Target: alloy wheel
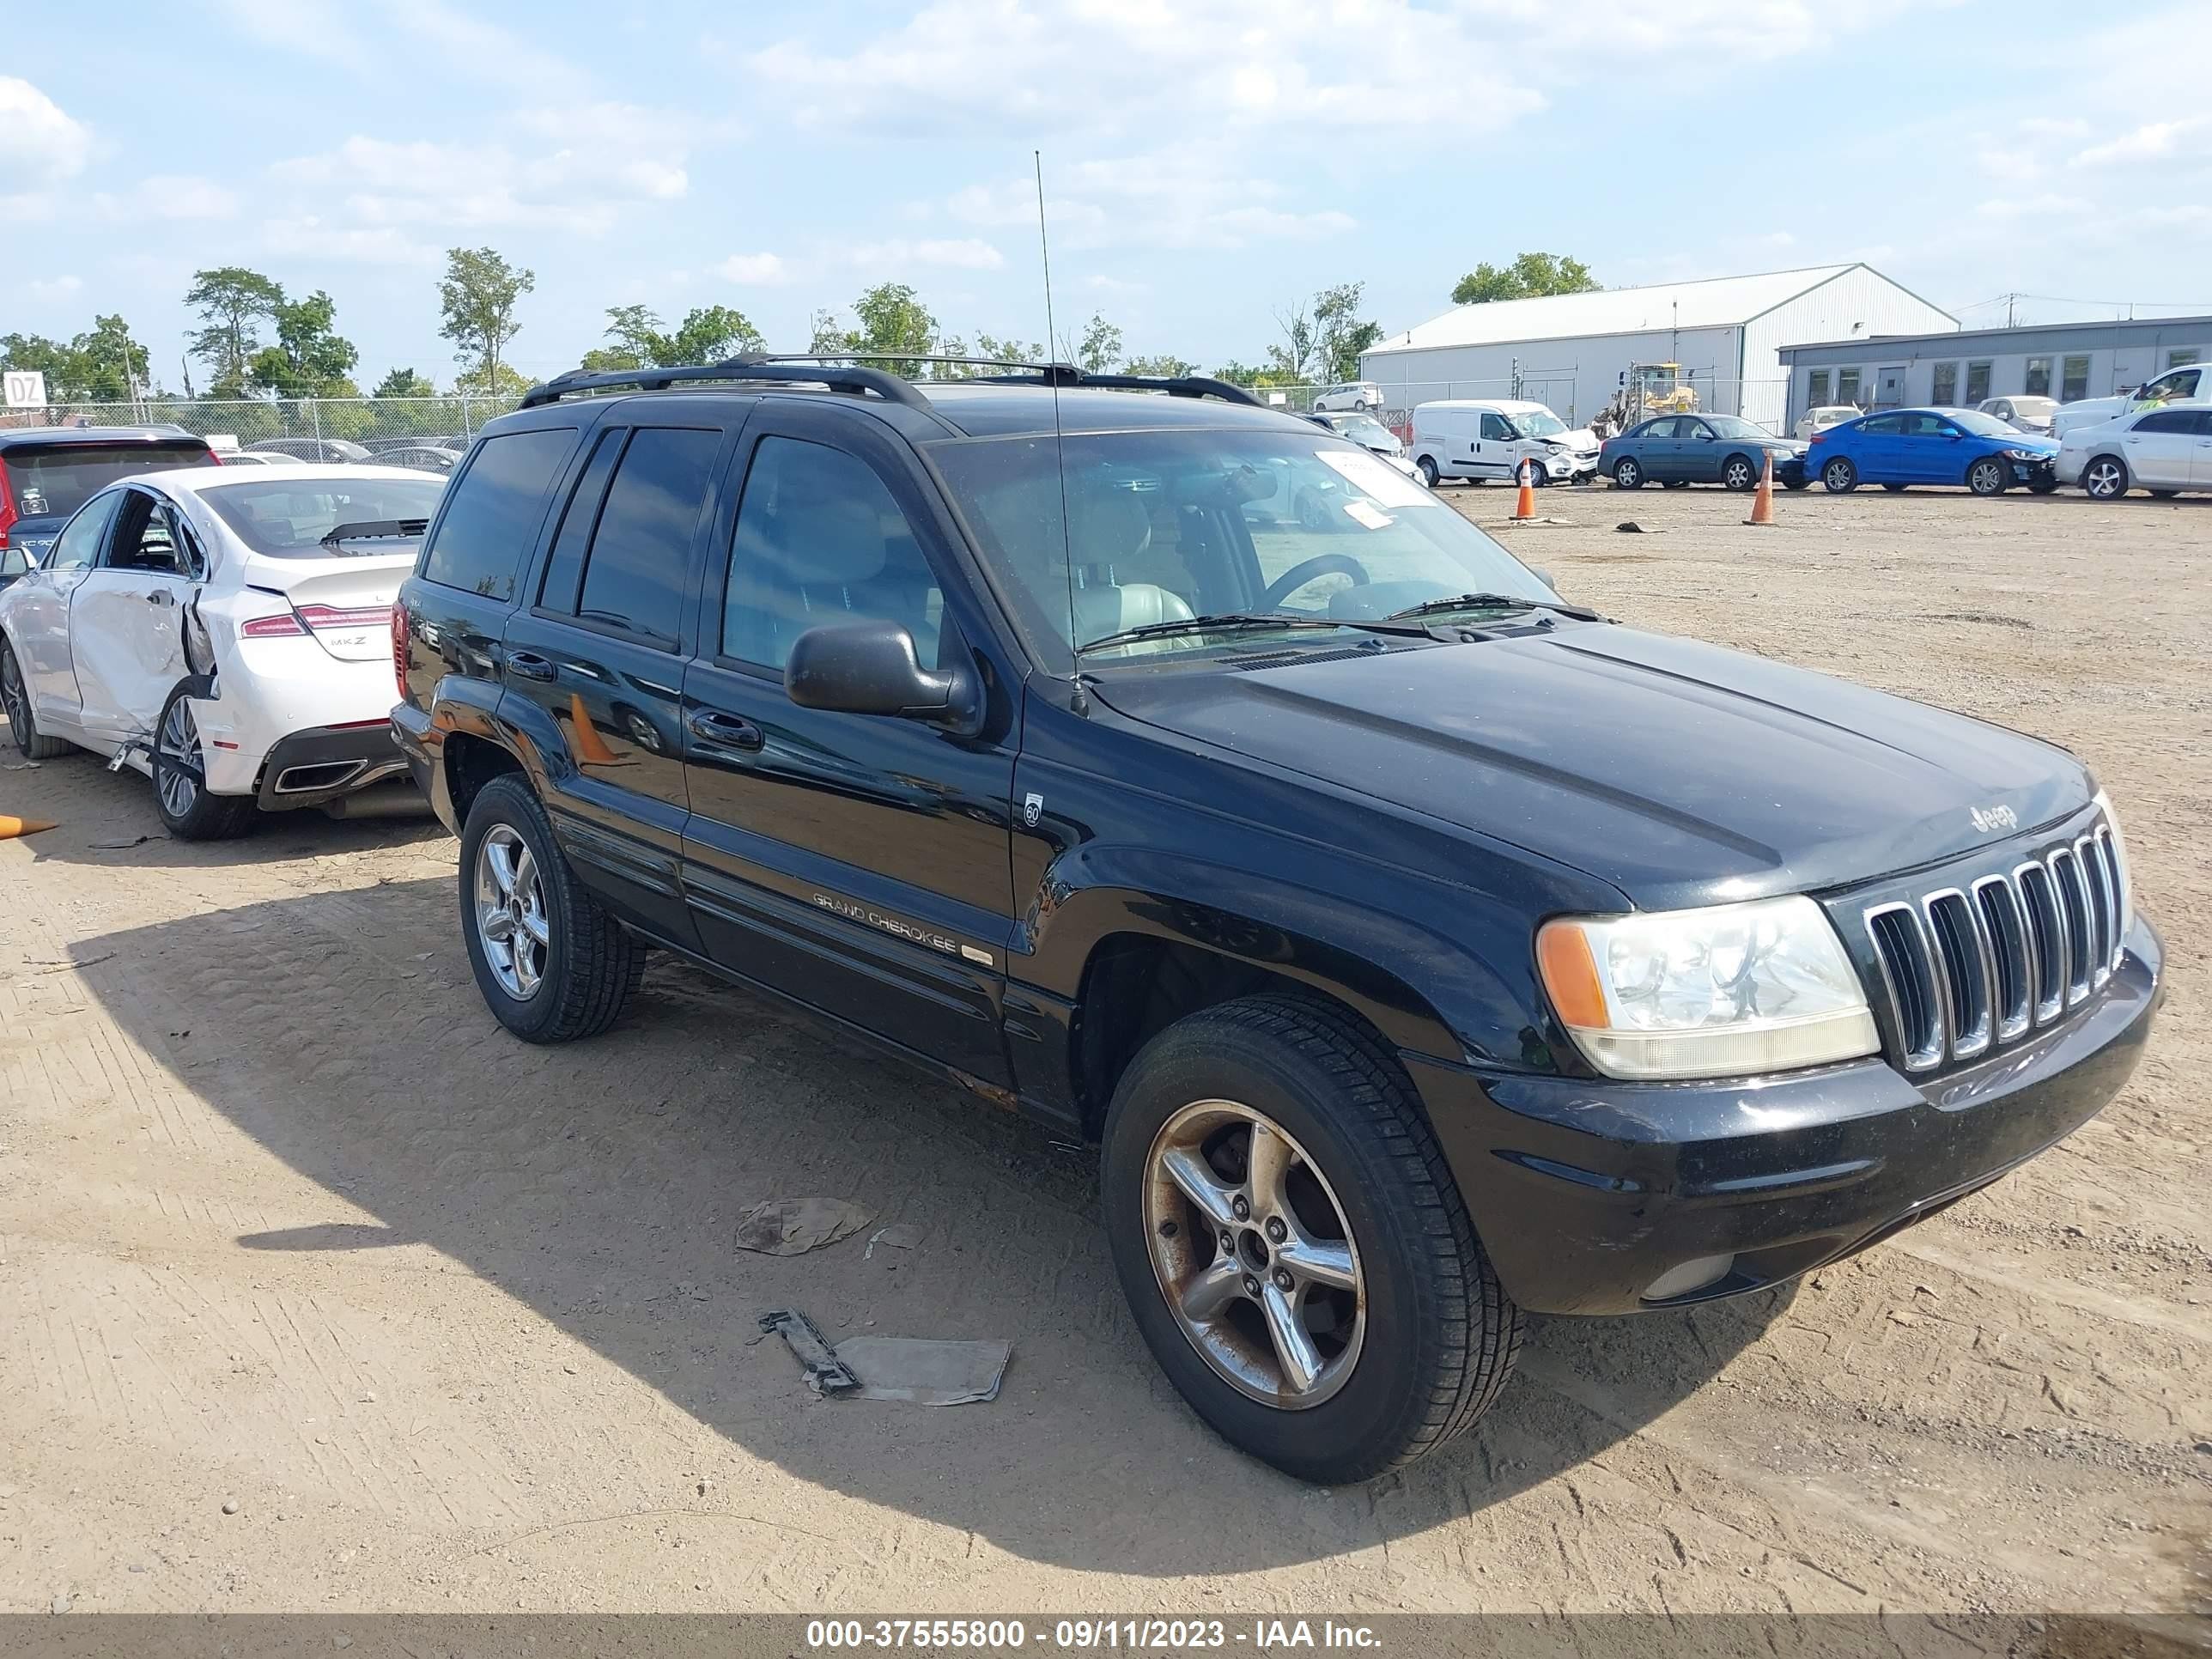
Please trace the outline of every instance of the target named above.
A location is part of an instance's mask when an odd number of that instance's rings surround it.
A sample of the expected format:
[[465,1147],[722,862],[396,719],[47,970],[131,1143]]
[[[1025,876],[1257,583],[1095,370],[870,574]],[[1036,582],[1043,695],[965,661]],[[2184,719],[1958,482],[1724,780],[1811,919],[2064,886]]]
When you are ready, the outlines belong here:
[[163,806],[172,819],[182,819],[191,812],[204,781],[204,763],[196,723],[185,696],[173,698],[156,738],[156,783]]
[[28,741],[27,702],[19,665],[12,650],[0,650],[0,708],[3,708],[11,729],[19,744],[27,745]]
[[1729,463],[1724,481],[1728,488],[1740,491],[1750,489],[1754,481],[1749,464],[1741,459]]
[[1634,489],[1639,487],[1642,481],[1640,469],[1633,460],[1624,459],[1615,467],[1614,480],[1617,486],[1625,489]]
[[507,994],[519,1001],[530,1000],[543,984],[550,951],[550,929],[539,872],[528,846],[511,826],[498,823],[489,830],[479,846],[474,875],[474,894],[478,937],[488,965]]
[[1153,1139],[1146,1164],[1145,1218],[1151,1259],[1161,1292],[1188,1340],[1212,1369],[1240,1392],[1264,1404],[1292,1410],[1312,1408],[1333,1396],[1348,1380],[1360,1356],[1366,1308],[1364,1275],[1341,1205],[1320,1167],[1303,1146],[1263,1113],[1239,1103],[1212,1098],[1188,1104],[1170,1116]]
[[2124,474],[2120,464],[2109,459],[2101,459],[2091,464],[2085,476],[2086,490],[2094,497],[2101,500],[2116,498],[2124,492]]

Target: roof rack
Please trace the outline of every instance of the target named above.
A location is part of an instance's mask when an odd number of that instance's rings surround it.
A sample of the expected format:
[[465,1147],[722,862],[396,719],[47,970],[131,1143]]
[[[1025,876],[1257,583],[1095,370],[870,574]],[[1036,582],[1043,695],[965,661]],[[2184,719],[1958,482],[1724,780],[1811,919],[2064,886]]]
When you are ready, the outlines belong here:
[[519,406],[525,410],[550,404],[572,395],[627,387],[655,392],[674,384],[696,381],[775,381],[826,386],[834,391],[860,394],[872,393],[888,401],[927,408],[927,399],[905,380],[881,370],[859,367],[824,369],[794,361],[757,356],[738,356],[708,365],[645,368],[610,371],[571,370],[526,392]]
[[1083,371],[1072,364],[1024,365],[1035,372],[1017,374],[974,377],[970,384],[1047,385],[1066,388],[1097,388],[1161,391],[1176,397],[1212,398],[1254,407],[1267,406],[1249,389],[1211,376],[1158,377]]
[[[569,396],[627,387],[654,392],[675,384],[696,381],[769,381],[825,386],[833,391],[859,394],[873,393],[884,400],[928,408],[929,398],[908,379],[854,362],[861,353],[839,352],[738,356],[708,365],[601,371],[570,370],[525,393],[520,409],[541,407]],[[1066,363],[1035,364],[1007,360],[957,356],[894,355],[880,359],[904,363],[1011,369],[1016,373],[974,376],[948,384],[1007,385],[1159,391],[1176,397],[1215,398],[1255,407],[1267,406],[1249,390],[1211,376],[1162,377],[1089,373]],[[849,367],[823,368],[824,363],[845,363]]]

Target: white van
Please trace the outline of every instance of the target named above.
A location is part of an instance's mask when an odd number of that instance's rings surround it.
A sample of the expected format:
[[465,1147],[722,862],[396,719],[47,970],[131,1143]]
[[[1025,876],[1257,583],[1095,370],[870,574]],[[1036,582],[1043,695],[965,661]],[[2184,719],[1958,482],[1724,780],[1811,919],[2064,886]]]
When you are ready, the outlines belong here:
[[1360,381],[1323,387],[1316,394],[1311,406],[1314,412],[1373,411],[1382,408],[1384,400],[1381,387],[1376,383]]
[[2212,385],[2206,384],[2212,369],[2203,365],[2179,365],[2149,380],[2126,395],[2078,400],[2061,405],[2053,414],[2050,435],[2063,439],[2069,430],[2106,424],[2132,412],[2164,404],[2212,401]]
[[1515,481],[1523,461],[1534,462],[1534,483],[1589,482],[1597,475],[1601,445],[1588,428],[1571,429],[1545,404],[1525,401],[1452,399],[1420,404],[1413,410],[1411,459],[1431,488],[1441,479]]

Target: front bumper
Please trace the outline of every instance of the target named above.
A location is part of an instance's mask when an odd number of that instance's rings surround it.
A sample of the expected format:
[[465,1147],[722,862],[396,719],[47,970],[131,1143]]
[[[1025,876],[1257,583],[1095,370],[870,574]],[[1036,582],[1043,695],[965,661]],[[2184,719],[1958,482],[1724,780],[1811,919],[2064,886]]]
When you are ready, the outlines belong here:
[[1799,453],[1778,456],[1774,463],[1775,477],[1778,482],[1788,486],[1802,484],[1807,477],[1806,457]]
[[[2154,930],[2138,917],[2107,986],[2066,1022],[1986,1061],[1916,1084],[1876,1059],[1773,1079],[1654,1085],[1490,1073],[1413,1055],[1404,1056],[1485,1247],[1506,1290],[1523,1309],[1546,1314],[1618,1314],[1753,1291],[1852,1254],[1930,1214],[2054,1144],[2093,1116],[2125,1085],[2142,1053],[2162,989],[2162,948]],[[1671,1270],[1710,1256],[1731,1259],[1723,1276],[1679,1296],[1648,1300],[1644,1291]]]
[[279,811],[324,805],[395,777],[406,769],[406,758],[393,744],[390,725],[381,720],[373,724],[312,728],[287,735],[271,746],[263,765],[258,803],[264,811]]
[[2040,479],[2054,483],[2057,481],[2057,456],[2053,455],[2027,461],[2015,459],[2011,462],[2014,481],[2021,484],[2032,486]]

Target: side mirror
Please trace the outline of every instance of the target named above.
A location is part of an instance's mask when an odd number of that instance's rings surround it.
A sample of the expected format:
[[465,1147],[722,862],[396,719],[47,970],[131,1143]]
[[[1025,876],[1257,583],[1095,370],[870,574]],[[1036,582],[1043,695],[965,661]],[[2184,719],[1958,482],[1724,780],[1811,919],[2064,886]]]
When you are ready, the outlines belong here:
[[1528,566],[1529,570],[1556,593],[1559,591],[1558,581],[1551,570],[1545,567]]
[[935,721],[964,736],[980,731],[983,711],[982,685],[975,670],[961,666],[929,672],[921,666],[913,637],[905,627],[892,622],[865,622],[819,627],[805,632],[793,645],[785,672],[785,684],[793,701],[802,707]]

